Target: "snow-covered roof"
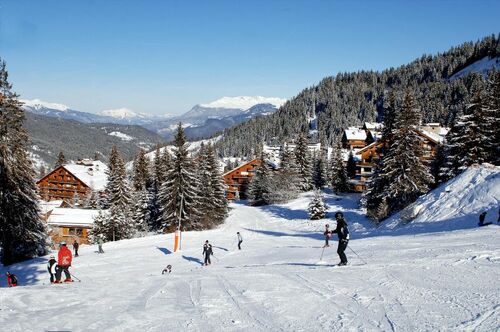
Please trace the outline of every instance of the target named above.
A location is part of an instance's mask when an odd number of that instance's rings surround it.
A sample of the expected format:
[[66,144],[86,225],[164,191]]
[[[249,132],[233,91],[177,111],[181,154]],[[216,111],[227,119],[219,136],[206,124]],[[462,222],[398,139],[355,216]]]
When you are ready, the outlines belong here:
[[350,127],[345,130],[346,139],[349,140],[365,140],[367,136],[365,130],[354,127]]
[[444,136],[439,135],[429,131],[421,129],[420,131],[423,135],[427,137],[436,143],[442,143],[444,139]]
[[78,227],[93,227],[94,218],[98,215],[99,210],[85,209],[58,208],[54,208],[51,213],[49,217],[47,222],[49,226],[65,226],[69,227],[73,226]]
[[53,209],[61,206],[64,201],[62,200],[54,200],[50,201],[40,201],[39,204],[40,210],[42,214],[45,214]]
[[365,121],[364,126],[367,130],[373,131],[371,130],[379,131],[383,129],[383,123],[371,122],[366,122]]
[[62,166],[71,173],[88,186],[95,191],[100,191],[105,189],[107,182],[108,177],[107,172],[108,169],[107,165],[100,161],[92,161],[82,164],[66,164]]

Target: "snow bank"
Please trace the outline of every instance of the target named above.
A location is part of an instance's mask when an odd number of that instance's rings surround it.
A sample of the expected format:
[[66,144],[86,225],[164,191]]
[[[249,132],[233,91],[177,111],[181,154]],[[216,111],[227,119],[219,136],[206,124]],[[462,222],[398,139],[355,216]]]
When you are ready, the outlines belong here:
[[444,230],[463,228],[476,227],[478,222],[478,216],[481,212],[487,211],[486,221],[497,221],[500,196],[500,167],[487,164],[471,166],[464,172],[421,197],[417,201],[389,219],[383,227],[387,229],[392,229],[410,222],[413,225],[435,223]]

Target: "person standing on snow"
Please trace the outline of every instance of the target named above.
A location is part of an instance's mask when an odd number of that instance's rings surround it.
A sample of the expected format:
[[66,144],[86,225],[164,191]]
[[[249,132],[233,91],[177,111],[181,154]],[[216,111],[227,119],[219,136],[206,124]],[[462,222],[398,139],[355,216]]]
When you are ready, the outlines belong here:
[[337,234],[339,239],[337,252],[339,256],[341,261],[338,265],[340,266],[347,265],[347,258],[345,254],[345,251],[347,247],[349,239],[349,232],[346,220],[344,218],[342,212],[337,212],[335,215],[337,223],[337,228],[330,233]]
[[238,249],[241,250],[241,245],[243,241],[241,234],[238,231],[237,233],[238,245]]
[[329,224],[326,224],[325,227],[325,233],[324,231],[325,239],[325,243],[324,247],[329,247],[329,240],[331,236],[331,233],[329,229]]
[[9,273],[11,272],[6,272],[7,281],[8,287],[16,287],[18,284],[17,276],[14,274]]
[[104,253],[103,248],[102,250],[103,241],[101,237],[99,237],[97,241],[98,245],[98,253]]
[[76,239],[73,244],[74,253],[74,257],[78,257],[79,256],[78,254],[79,244]]
[[486,226],[491,224],[493,223],[489,222],[485,223],[484,220],[485,222],[485,217],[487,213],[488,212],[482,212],[479,217],[479,221],[478,226]]
[[50,275],[50,282],[53,283],[54,283],[55,279],[56,269],[56,261],[54,255],[51,255],[49,260],[47,264],[47,269]]
[[203,248],[204,261],[204,265],[206,266],[211,264],[210,256],[214,254],[213,253],[212,247],[208,240],[206,240],[206,241]]
[[72,282],[71,276],[68,269],[71,265],[72,261],[72,253],[67,247],[65,242],[61,242],[60,247],[58,254],[58,260],[56,268],[56,281],[53,283],[61,283],[61,276],[63,271],[64,273],[66,278],[65,278],[64,282]]

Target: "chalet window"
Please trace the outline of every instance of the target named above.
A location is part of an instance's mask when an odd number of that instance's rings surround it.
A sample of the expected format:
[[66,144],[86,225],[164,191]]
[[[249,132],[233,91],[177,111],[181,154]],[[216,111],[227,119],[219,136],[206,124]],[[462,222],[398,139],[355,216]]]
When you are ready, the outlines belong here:
[[83,236],[83,229],[79,228],[69,228],[68,234],[70,235],[79,236],[79,237]]

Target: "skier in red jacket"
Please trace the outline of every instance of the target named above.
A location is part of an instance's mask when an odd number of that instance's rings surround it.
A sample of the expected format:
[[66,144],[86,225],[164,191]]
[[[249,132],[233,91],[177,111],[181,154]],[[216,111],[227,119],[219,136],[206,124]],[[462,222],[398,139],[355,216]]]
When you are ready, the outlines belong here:
[[72,254],[71,252],[67,247],[65,242],[61,242],[60,247],[58,254],[58,260],[56,268],[56,281],[53,283],[61,283],[61,276],[63,271],[64,271],[66,279],[65,278],[64,282],[72,282],[71,276],[68,270],[68,269],[71,265],[72,261]]
[[16,275],[9,273],[11,272],[6,272],[8,287],[13,287],[17,286],[17,282],[18,283]]

